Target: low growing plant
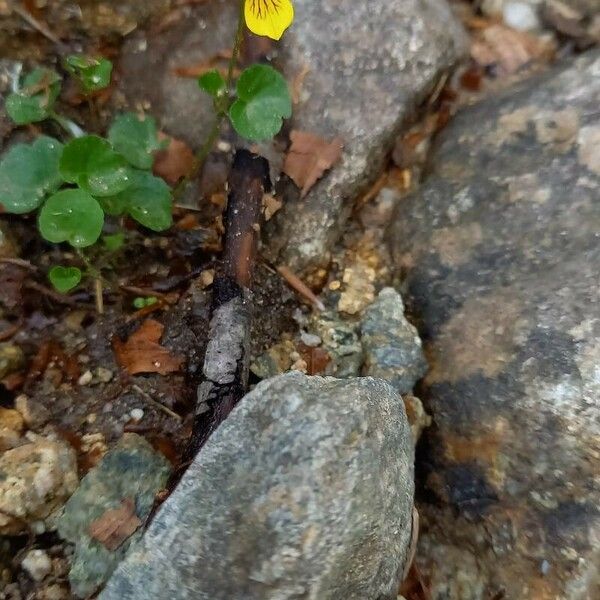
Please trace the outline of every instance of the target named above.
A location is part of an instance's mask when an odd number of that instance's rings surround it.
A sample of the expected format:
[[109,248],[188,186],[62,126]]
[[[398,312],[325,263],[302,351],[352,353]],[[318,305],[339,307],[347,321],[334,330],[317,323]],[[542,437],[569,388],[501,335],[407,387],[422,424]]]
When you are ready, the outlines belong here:
[[[21,214],[37,212],[38,229],[44,239],[52,243],[67,243],[75,249],[80,259],[79,266],[56,265],[50,269],[48,276],[55,289],[64,294],[70,291],[87,278],[94,278],[98,309],[102,307],[102,274],[83,251],[103,239],[104,252],[116,252],[125,240],[123,233],[102,237],[106,217],[130,217],[146,228],[157,232],[167,230],[172,222],[172,191],[166,182],[151,173],[155,153],[162,147],[153,117],[127,113],[116,116],[105,137],[87,134],[76,124],[54,109],[61,90],[61,77],[55,70],[39,67],[28,73],[6,100],[6,111],[16,124],[25,125],[52,119],[66,131],[68,139],[60,140],[42,134],[31,143],[20,143],[11,147],[0,163],[0,203],[6,213]],[[255,34],[278,40],[293,20],[293,8],[290,0],[242,0],[234,46],[226,77],[216,70],[205,73],[198,80],[199,87],[213,98],[216,121],[197,155],[196,170],[200,167],[217,139],[223,122],[228,119],[240,137],[254,141],[270,139],[280,131],[283,120],[291,115],[291,100],[286,81],[281,74],[269,65],[255,64],[243,70],[234,87],[233,77],[246,25]],[[112,64],[108,59],[74,55],[66,58],[64,69],[78,80],[81,91],[88,99],[111,83]]]
[[[22,125],[53,119],[65,128],[70,138],[63,142],[43,134],[31,143],[20,143],[11,147],[0,163],[0,202],[7,213],[21,214],[36,212],[39,232],[44,239],[53,243],[68,243],[79,253],[86,267],[83,271],[77,266],[54,266],[49,273],[49,280],[59,292],[66,293],[78,285],[86,275],[100,278],[100,272],[87,262],[82,250],[93,245],[101,238],[106,216],[129,216],[152,231],[163,231],[171,226],[171,190],[165,182],[151,173],[154,153],[161,148],[155,121],[152,117],[127,113],[117,116],[110,127],[106,138],[86,134],[75,124],[55,111],[55,102],[60,92],[61,78],[54,70],[37,68],[27,75],[19,86],[6,100],[6,110],[15,123]],[[71,55],[66,61],[69,70],[77,77],[84,92],[89,93],[99,90],[109,84],[112,65],[108,60]],[[107,243],[114,252],[125,241],[122,236]]]

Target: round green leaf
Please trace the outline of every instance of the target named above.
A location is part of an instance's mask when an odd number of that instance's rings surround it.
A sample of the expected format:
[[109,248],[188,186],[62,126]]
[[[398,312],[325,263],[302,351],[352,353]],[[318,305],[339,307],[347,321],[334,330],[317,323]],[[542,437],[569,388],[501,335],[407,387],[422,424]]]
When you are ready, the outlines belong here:
[[172,223],[172,203],[171,190],[164,180],[144,171],[134,171],[131,187],[117,195],[109,200],[116,206],[125,207],[123,212],[127,212],[131,217],[144,226],[154,231],[162,231],[168,229]]
[[271,138],[280,131],[283,118],[290,118],[292,109],[291,100],[286,81],[280,73],[268,65],[253,65],[243,72],[237,82],[237,99],[231,106],[229,110],[229,117],[235,129],[239,135],[247,139],[257,141]]
[[132,172],[125,159],[113,150],[109,142],[93,134],[71,140],[65,147],[59,165],[61,175],[66,181],[78,184],[82,189],[93,195],[102,197],[117,194],[127,188],[131,183]]
[[154,161],[154,153],[163,147],[158,139],[156,123],[153,117],[147,116],[140,119],[135,113],[126,113],[117,117],[109,129],[108,138],[115,150],[122,154],[132,166],[142,169],[150,169]]
[[8,114],[14,122],[20,125],[42,121],[50,116],[56,99],[60,91],[60,77],[55,71],[45,68],[36,68],[25,77],[21,88],[18,92],[12,93],[6,98],[5,107]]
[[29,212],[39,207],[46,194],[53,192],[58,189],[62,182],[58,167],[63,145],[53,138],[42,136],[30,144],[17,144],[11,148],[0,163],[0,203],[4,208],[6,212],[19,214]]
[[80,269],[76,267],[53,266],[47,275],[54,288],[61,293],[67,293],[78,285],[82,278],[82,273]]
[[94,244],[101,234],[104,220],[104,214],[98,202],[84,190],[78,189],[68,189],[57,192],[49,198],[42,207],[39,214],[39,229],[43,237],[47,240],[54,243],[68,242],[76,248],[85,247]]
[[226,83],[219,71],[216,69],[205,73],[198,78],[198,84],[201,89],[210,95],[216,98],[224,93],[226,85]]
[[72,55],[66,58],[66,67],[79,81],[84,91],[89,92],[100,90],[107,87],[110,83],[111,75],[113,66],[111,61],[103,57],[95,58],[84,55]]

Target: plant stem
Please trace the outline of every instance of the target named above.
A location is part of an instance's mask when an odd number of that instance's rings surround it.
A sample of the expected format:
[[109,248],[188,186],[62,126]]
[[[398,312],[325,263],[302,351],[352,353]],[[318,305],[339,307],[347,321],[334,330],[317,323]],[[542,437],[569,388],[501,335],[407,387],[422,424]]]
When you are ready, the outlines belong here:
[[217,113],[215,121],[204,143],[196,155],[195,163],[190,172],[176,187],[173,193],[174,199],[177,199],[183,192],[188,183],[197,175],[211,151],[220,134],[222,124],[232,102],[231,95],[231,90],[235,69],[241,48],[245,23],[244,8],[245,0],[240,0],[240,7],[237,27],[232,54],[229,60],[226,82],[227,103],[225,107]]
[[244,10],[245,0],[240,0],[238,22],[237,28],[234,41],[234,45],[231,58],[230,58],[228,66],[227,81],[226,79],[227,92],[229,95],[233,77],[234,71],[242,44],[245,21]]
[[98,314],[103,314],[104,312],[103,291],[103,287],[101,278],[97,277],[94,280],[94,285],[95,299],[96,309]]
[[94,290],[96,310],[98,314],[104,314],[103,288],[103,279],[99,270],[90,262],[89,258],[85,255],[81,249],[77,249],[77,253],[87,268],[87,272],[94,280]]
[[71,120],[66,117],[55,112],[54,112],[49,116],[57,123],[71,135],[76,138],[86,135],[86,133],[81,127]]

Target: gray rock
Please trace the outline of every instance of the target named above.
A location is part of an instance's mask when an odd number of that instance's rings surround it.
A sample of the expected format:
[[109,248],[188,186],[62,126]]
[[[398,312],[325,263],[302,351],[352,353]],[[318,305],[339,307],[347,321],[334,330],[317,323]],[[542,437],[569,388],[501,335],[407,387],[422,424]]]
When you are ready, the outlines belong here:
[[113,552],[91,537],[89,531],[90,525],[109,510],[118,508],[124,500],[131,499],[135,505],[135,514],[143,523],[152,508],[156,493],[165,486],[171,470],[167,460],[159,454],[141,437],[135,434],[127,433],[82,480],[80,486],[66,504],[57,524],[60,537],[76,545],[69,577],[72,590],[77,597],[87,597],[96,591],[109,577],[118,563],[122,560],[129,545],[141,536],[141,531],[136,532]]
[[443,72],[453,66],[465,50],[463,32],[444,0],[406,0],[402,2],[341,0],[337,2],[317,0],[296,1],[296,19],[285,44],[286,72],[290,78],[308,68],[299,103],[295,106],[291,124],[293,128],[314,132],[323,137],[340,136],[344,143],[342,161],[302,199],[288,198],[270,223],[274,229],[273,248],[279,250],[279,259],[297,271],[328,264],[330,248],[337,240],[355,199],[376,177],[404,122],[414,108],[432,89]]
[[[296,0],[294,4],[296,14],[294,23],[283,39],[278,62],[290,83],[304,72],[301,92],[290,125],[329,138],[340,136],[344,142],[343,160],[301,201],[293,194],[284,202],[284,206],[270,222],[270,253],[296,269],[328,263],[330,249],[351,209],[352,201],[376,176],[403,123],[419,102],[432,90],[442,73],[453,65],[465,50],[464,34],[444,0],[406,0],[402,2],[339,0]],[[214,0],[200,6],[171,29],[149,39],[135,36],[126,49],[122,66],[125,93],[132,100],[149,101],[153,112],[159,116],[165,129],[198,147],[206,135],[212,119],[211,100],[199,93],[195,79],[176,77],[175,68],[201,64],[229,46],[235,27],[237,1]]]
[[[600,456],[599,398],[600,332],[600,117],[600,52],[594,51],[492,99],[462,111],[439,137],[423,188],[398,206],[390,234],[397,269],[405,275],[403,298],[418,318],[430,367],[420,394],[434,420],[426,463],[432,467],[426,482],[437,495],[442,505],[421,507],[427,533],[423,538],[422,567],[434,576],[432,597],[455,600],[491,598],[504,590],[505,598],[598,598],[598,541],[600,534],[598,463]],[[448,571],[455,573],[451,587],[443,577]]]
[[361,323],[362,342],[365,358],[363,374],[388,381],[401,395],[411,391],[416,383],[427,372],[427,365],[423,352],[421,340],[415,327],[407,321],[404,315],[404,306],[400,294],[392,288],[384,288],[373,303],[366,310]]
[[289,373],[260,383],[232,412],[192,463],[175,492],[163,505],[138,546],[119,567],[100,596],[102,600],[160,599],[263,600],[302,598],[309,600],[396,599],[398,581],[406,561],[411,530],[413,490],[413,455],[411,435],[401,401],[391,387],[384,382],[368,378],[346,381]]
[[326,367],[325,374],[341,378],[347,378],[359,376],[363,360],[363,350],[358,333],[359,323],[355,320],[343,319],[337,311],[329,310],[313,314],[309,324],[309,329],[321,338],[323,347],[328,353],[332,360]]

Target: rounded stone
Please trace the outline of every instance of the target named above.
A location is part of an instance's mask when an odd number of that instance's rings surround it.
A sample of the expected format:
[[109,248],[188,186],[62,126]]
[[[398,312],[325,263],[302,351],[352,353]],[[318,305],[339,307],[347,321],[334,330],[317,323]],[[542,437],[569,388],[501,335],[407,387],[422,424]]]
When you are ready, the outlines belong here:
[[296,371],[262,382],[246,396],[209,440],[182,479],[177,489],[162,507],[142,539],[116,571],[100,598],[107,600],[159,599],[268,600],[287,598],[363,600],[367,598],[395,599],[409,550],[413,499],[413,445],[404,407],[394,389],[385,382],[366,377],[347,380],[304,376]]

